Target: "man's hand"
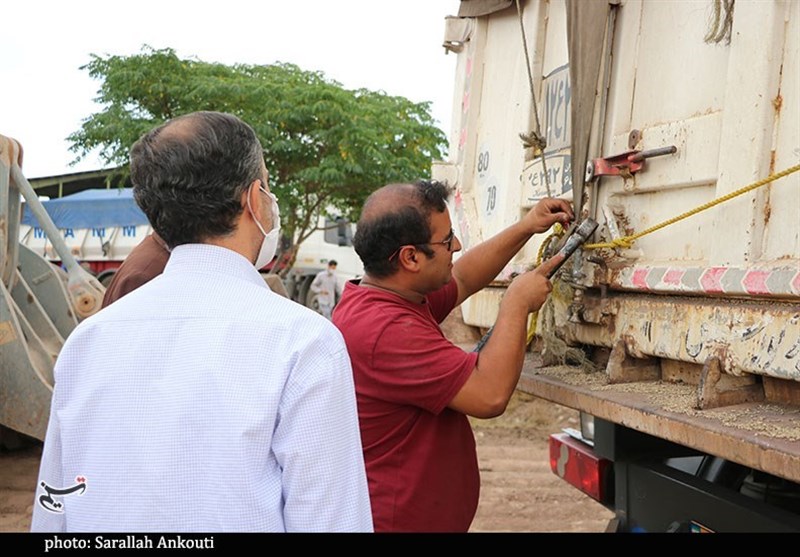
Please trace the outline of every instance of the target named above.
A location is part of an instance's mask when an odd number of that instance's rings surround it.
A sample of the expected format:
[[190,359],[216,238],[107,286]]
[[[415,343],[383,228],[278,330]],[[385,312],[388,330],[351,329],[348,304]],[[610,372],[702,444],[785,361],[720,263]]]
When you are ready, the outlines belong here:
[[559,222],[566,228],[574,218],[573,211],[570,204],[566,200],[551,198],[543,198],[523,217],[522,221],[529,229],[532,234],[545,232],[554,224]]
[[548,295],[552,290],[552,285],[550,281],[547,277],[548,273],[560,263],[564,258],[564,254],[558,254],[545,261],[533,270],[524,273],[516,277],[509,287],[508,293],[517,298],[518,302],[527,305],[528,311],[531,312],[538,311],[544,303]]

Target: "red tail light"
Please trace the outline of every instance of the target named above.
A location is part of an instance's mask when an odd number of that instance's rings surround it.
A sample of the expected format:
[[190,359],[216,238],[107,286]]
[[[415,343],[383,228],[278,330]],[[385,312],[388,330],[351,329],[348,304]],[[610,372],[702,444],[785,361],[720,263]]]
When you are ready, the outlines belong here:
[[599,502],[606,500],[607,472],[610,468],[611,462],[595,455],[591,447],[563,433],[550,435],[549,441],[551,470],[558,476]]

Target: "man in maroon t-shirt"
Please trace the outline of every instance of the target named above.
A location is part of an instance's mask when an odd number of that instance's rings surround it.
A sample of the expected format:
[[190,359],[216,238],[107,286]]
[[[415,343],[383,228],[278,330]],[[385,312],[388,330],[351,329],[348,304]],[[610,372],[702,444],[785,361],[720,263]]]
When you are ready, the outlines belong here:
[[467,416],[486,418],[502,415],[519,379],[525,352],[528,313],[540,309],[552,287],[546,273],[562,259],[560,255],[515,278],[505,293],[491,337],[480,352],[466,352],[445,339],[438,324],[466,298],[488,285],[534,233],[546,232],[556,221],[566,224],[574,217],[570,206],[565,200],[543,199],[517,223],[468,251],[453,264],[453,253],[461,249],[447,210],[448,189],[439,182],[420,181],[414,184],[392,184],[373,192],[364,206],[353,243],[364,265],[365,277],[348,283],[332,318],[344,336],[353,366],[361,432],[375,531],[433,532],[467,532],[477,510],[480,483],[474,437]]
[[138,244],[125,259],[120,267],[114,275],[111,282],[105,292],[101,307],[104,308],[123,296],[129,293],[162,273],[169,258],[170,250],[162,239],[153,231]]

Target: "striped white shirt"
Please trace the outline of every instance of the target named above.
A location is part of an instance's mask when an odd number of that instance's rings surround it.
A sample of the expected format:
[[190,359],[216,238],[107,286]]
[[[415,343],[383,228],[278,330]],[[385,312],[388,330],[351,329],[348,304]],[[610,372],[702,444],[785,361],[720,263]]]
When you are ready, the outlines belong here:
[[[34,505],[32,531],[153,532],[293,531],[308,532],[372,531],[372,521],[358,425],[350,361],[341,335],[330,322],[310,310],[271,292],[251,263],[232,250],[196,243],[175,248],[163,274],[81,323],[68,338],[56,364],[54,394]],[[61,496],[52,490],[74,490]]]

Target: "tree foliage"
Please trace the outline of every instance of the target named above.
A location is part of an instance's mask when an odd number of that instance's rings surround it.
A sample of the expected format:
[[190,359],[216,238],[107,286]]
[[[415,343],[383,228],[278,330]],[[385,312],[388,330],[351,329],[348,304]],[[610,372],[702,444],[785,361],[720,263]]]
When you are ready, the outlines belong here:
[[367,194],[388,183],[413,180],[429,175],[432,160],[441,157],[447,139],[431,118],[429,102],[414,103],[407,99],[365,89],[347,90],[320,72],[303,70],[293,64],[279,63],[271,65],[224,64],[179,58],[172,48],[154,49],[145,45],[139,54],[127,56],[95,56],[82,68],[101,83],[96,100],[103,109],[85,119],[80,129],[68,137],[77,161],[95,150],[106,164],[127,167],[130,146],[145,132],[170,118],[198,110],[224,111],[237,115],[252,126],[262,142],[270,175],[270,186],[280,200],[283,233],[293,252],[314,231],[319,216],[332,207],[351,220],[356,220]]

